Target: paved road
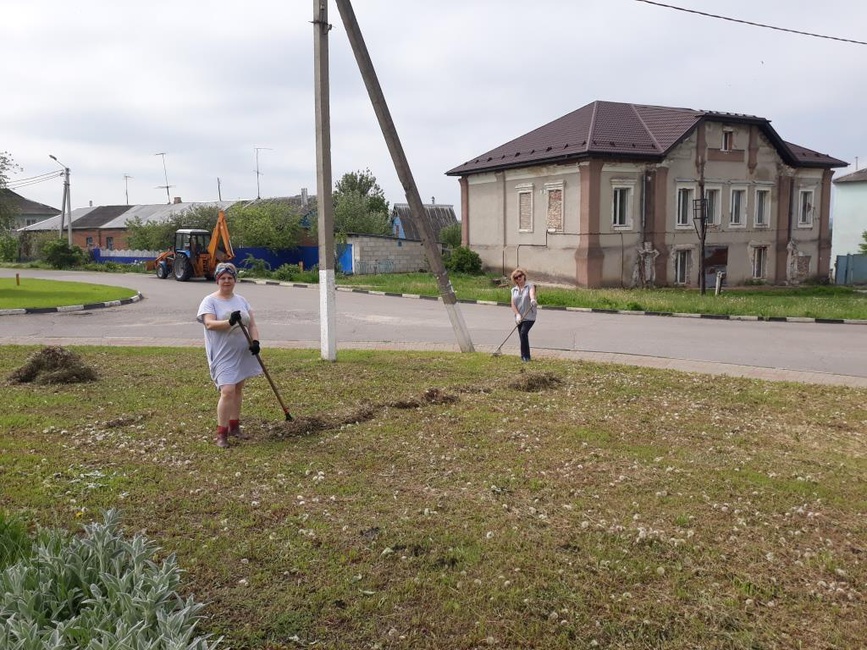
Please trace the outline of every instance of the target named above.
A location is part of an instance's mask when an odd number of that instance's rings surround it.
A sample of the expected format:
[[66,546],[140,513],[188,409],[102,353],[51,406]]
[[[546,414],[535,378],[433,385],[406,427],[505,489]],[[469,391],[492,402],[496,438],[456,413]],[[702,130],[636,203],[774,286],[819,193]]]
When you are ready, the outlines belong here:
[[[867,387],[867,325],[705,320],[681,318],[555,311],[542,309],[531,335],[535,356],[552,356],[768,379]],[[121,345],[202,346],[202,328],[193,318],[200,299],[214,287],[203,281],[180,283],[151,275],[0,269],[0,276],[40,277],[124,286],[142,292],[143,300],[134,304],[95,310],[60,313],[0,316],[0,344],[108,344]],[[430,349],[459,350],[446,311],[438,301],[337,291],[337,355],[341,348]],[[263,285],[244,282],[237,290],[253,303],[264,347],[301,347],[319,349],[319,288]],[[501,306],[465,304],[459,305],[477,351],[492,352],[515,325],[510,310]],[[517,336],[513,336],[503,348],[504,354],[517,355]]]

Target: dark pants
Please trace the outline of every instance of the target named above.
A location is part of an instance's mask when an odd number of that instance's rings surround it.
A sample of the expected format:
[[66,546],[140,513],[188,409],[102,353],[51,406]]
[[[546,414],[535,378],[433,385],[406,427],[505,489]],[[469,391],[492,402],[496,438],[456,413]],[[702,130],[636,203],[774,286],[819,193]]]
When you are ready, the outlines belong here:
[[518,326],[518,330],[520,341],[520,351],[522,360],[530,360],[530,355],[529,332],[535,322],[534,320],[523,320]]

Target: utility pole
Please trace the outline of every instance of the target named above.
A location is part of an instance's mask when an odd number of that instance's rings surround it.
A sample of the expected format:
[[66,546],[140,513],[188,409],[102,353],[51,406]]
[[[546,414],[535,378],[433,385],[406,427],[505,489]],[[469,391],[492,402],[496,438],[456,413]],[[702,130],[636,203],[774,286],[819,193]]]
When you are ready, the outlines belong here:
[[457,304],[457,299],[443,263],[441,252],[400,141],[353,10],[350,0],[336,0],[337,5],[380,126],[410,207],[411,218],[419,228],[428,263],[437,280],[438,288],[462,352],[473,352],[474,348],[467,328]]
[[124,174],[125,187],[125,191],[126,205],[129,205],[128,184],[128,180],[132,178],[134,178],[127,174]]
[[334,248],[330,122],[330,106],[329,53],[328,36],[331,26],[328,22],[328,0],[313,0],[314,53],[316,153],[319,257],[320,333],[321,359],[336,362],[336,294]]
[[218,200],[222,202],[221,191],[221,181],[219,177],[217,177],[217,178]]
[[172,187],[168,182],[166,164],[165,160],[166,152],[162,152],[154,154],[156,156],[161,156],[164,168],[165,186],[157,186],[157,188],[165,188],[166,193],[167,197],[167,203],[171,205],[171,198],[169,190]]
[[259,170],[259,150],[272,150],[271,148],[265,147],[255,147],[254,145],[256,169],[255,167],[257,190],[257,199],[261,199],[260,188],[260,176],[262,175]]
[[61,218],[59,232],[59,236],[62,238],[64,223],[64,217],[66,217],[68,246],[72,247],[72,223],[71,208],[70,185],[70,169],[62,163],[53,155],[48,155],[64,169],[64,182],[62,203]]

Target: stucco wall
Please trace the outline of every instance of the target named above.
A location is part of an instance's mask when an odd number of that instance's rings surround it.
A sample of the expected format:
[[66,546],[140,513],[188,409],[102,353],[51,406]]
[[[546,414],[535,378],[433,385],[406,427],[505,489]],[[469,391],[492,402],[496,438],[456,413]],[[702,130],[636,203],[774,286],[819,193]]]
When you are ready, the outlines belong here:
[[348,240],[352,244],[353,258],[353,272],[357,274],[396,273],[414,272],[429,269],[422,242],[414,240],[407,240],[385,237],[358,235],[352,235]]
[[867,182],[847,182],[834,185],[833,229],[832,234],[832,256],[855,254],[860,253],[859,246],[862,241],[862,233],[867,230]]

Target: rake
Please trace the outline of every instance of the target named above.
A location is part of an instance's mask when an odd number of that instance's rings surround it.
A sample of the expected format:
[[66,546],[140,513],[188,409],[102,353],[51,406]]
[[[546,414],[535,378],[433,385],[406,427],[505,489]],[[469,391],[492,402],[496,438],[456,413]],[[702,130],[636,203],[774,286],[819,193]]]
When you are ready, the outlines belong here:
[[[516,323],[516,325],[512,329],[507,336],[503,341],[497,348],[491,356],[495,357],[501,356],[502,352],[502,348],[516,330],[517,330],[520,323]],[[524,317],[528,314],[532,307],[528,307],[528,308],[521,316],[522,322]]]
[[[284,412],[286,421],[290,421],[293,419],[288,409],[285,405],[274,382],[259,355],[258,353],[255,356],[277,399]],[[249,344],[252,345],[252,340],[246,327],[242,322],[238,322],[239,325]]]

